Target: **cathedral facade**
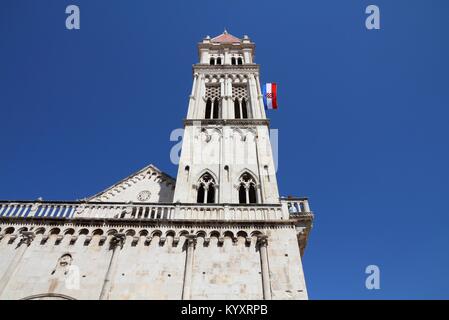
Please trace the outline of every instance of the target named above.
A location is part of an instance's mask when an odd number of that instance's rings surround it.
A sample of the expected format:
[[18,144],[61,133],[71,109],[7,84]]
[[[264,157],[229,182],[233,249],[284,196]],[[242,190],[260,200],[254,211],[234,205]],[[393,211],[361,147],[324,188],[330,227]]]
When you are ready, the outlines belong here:
[[226,32],[216,37],[206,37],[198,44],[199,62],[193,66],[193,84],[188,106],[178,170],[176,180],[151,164],[101,192],[81,201],[0,201],[0,299],[286,299],[308,299],[302,264],[302,258],[313,220],[307,197],[280,197],[276,177],[276,171],[259,77],[259,66],[254,62],[255,44],[246,36],[240,39]]

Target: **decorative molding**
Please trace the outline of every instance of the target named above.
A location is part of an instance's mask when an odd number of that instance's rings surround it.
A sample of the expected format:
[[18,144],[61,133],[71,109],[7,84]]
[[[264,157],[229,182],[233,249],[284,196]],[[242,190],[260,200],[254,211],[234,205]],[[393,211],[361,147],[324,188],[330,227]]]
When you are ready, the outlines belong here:
[[233,65],[219,65],[201,64],[197,64],[193,66],[193,73],[200,73],[206,75],[223,75],[235,73],[238,74],[244,73],[249,74],[254,74],[255,72],[259,73],[260,68],[260,64],[255,64]]
[[206,125],[210,125],[225,126],[223,125],[246,127],[251,126],[251,127],[259,125],[264,125],[269,126],[269,119],[184,119],[184,126],[191,125],[199,125],[203,126]]

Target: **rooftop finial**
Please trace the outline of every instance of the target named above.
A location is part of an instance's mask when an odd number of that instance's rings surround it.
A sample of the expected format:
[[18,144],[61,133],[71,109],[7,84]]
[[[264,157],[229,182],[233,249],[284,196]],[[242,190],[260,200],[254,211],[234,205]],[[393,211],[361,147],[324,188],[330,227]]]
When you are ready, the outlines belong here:
[[224,29],[224,34],[228,34],[228,33],[225,27]]

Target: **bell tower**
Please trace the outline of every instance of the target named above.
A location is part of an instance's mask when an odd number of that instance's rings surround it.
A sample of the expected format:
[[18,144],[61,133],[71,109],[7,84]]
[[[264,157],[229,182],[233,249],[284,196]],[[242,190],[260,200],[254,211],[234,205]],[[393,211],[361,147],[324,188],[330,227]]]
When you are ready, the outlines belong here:
[[[176,180],[153,165],[147,166],[91,197],[74,201],[30,201],[0,200],[0,299],[102,299],[213,300],[308,299],[302,259],[314,218],[307,197],[279,197],[275,166],[259,78],[259,66],[254,62],[255,44],[246,36],[240,39],[225,32],[213,38],[207,37],[198,44],[199,62],[193,66],[193,84],[185,120],[180,161]],[[73,277],[79,280],[76,285],[69,286]],[[79,277],[78,271],[89,276]]]
[[246,204],[271,204],[280,203],[271,144],[269,137],[269,122],[266,117],[263,102],[259,77],[259,65],[254,62],[255,45],[246,35],[241,40],[225,31],[212,39],[208,36],[198,44],[199,62],[193,66],[193,84],[186,118],[184,122],[185,129],[174,197],[174,202],[187,203]]

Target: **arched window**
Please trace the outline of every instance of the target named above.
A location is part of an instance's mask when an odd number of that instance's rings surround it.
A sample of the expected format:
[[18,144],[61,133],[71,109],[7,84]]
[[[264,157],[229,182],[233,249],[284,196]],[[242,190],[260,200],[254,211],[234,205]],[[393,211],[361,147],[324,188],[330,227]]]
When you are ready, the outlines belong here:
[[202,175],[202,176],[199,180],[197,190],[198,190],[197,195],[197,203],[215,203],[216,201],[216,194],[215,190],[216,186],[215,180],[213,178],[209,173],[206,173]]
[[210,98],[209,99],[208,98],[206,102],[205,119],[209,119],[211,118],[212,110],[212,102]]
[[247,108],[246,99],[243,99],[242,102],[242,117],[243,119],[247,119],[248,117],[248,112]]
[[250,184],[249,189],[249,203],[257,203],[256,194],[256,189],[254,184]]
[[232,65],[236,65],[236,61],[235,57],[232,57],[231,59],[231,63]]
[[208,189],[207,196],[207,203],[215,203],[215,189],[213,185],[212,187]]
[[200,185],[197,192],[197,203],[204,203],[204,201],[205,189],[203,185]]
[[248,173],[246,172],[240,177],[239,182],[239,189],[238,187],[239,195],[239,203],[244,204],[257,203],[257,199],[256,184],[255,179]]
[[210,65],[215,65],[215,58],[210,58]]
[[238,65],[242,65],[243,63],[243,61],[241,57],[239,57],[238,60]]
[[218,57],[216,61],[217,65],[221,65],[222,63],[221,57]]
[[244,204],[246,204],[247,203],[246,198],[246,191],[244,186],[242,185],[240,185],[239,188],[239,203]]
[[235,97],[234,104],[234,109],[235,119],[240,119],[240,104],[238,99],[236,98]]
[[213,119],[218,119],[219,117],[219,101],[217,98],[214,100],[213,111]]

